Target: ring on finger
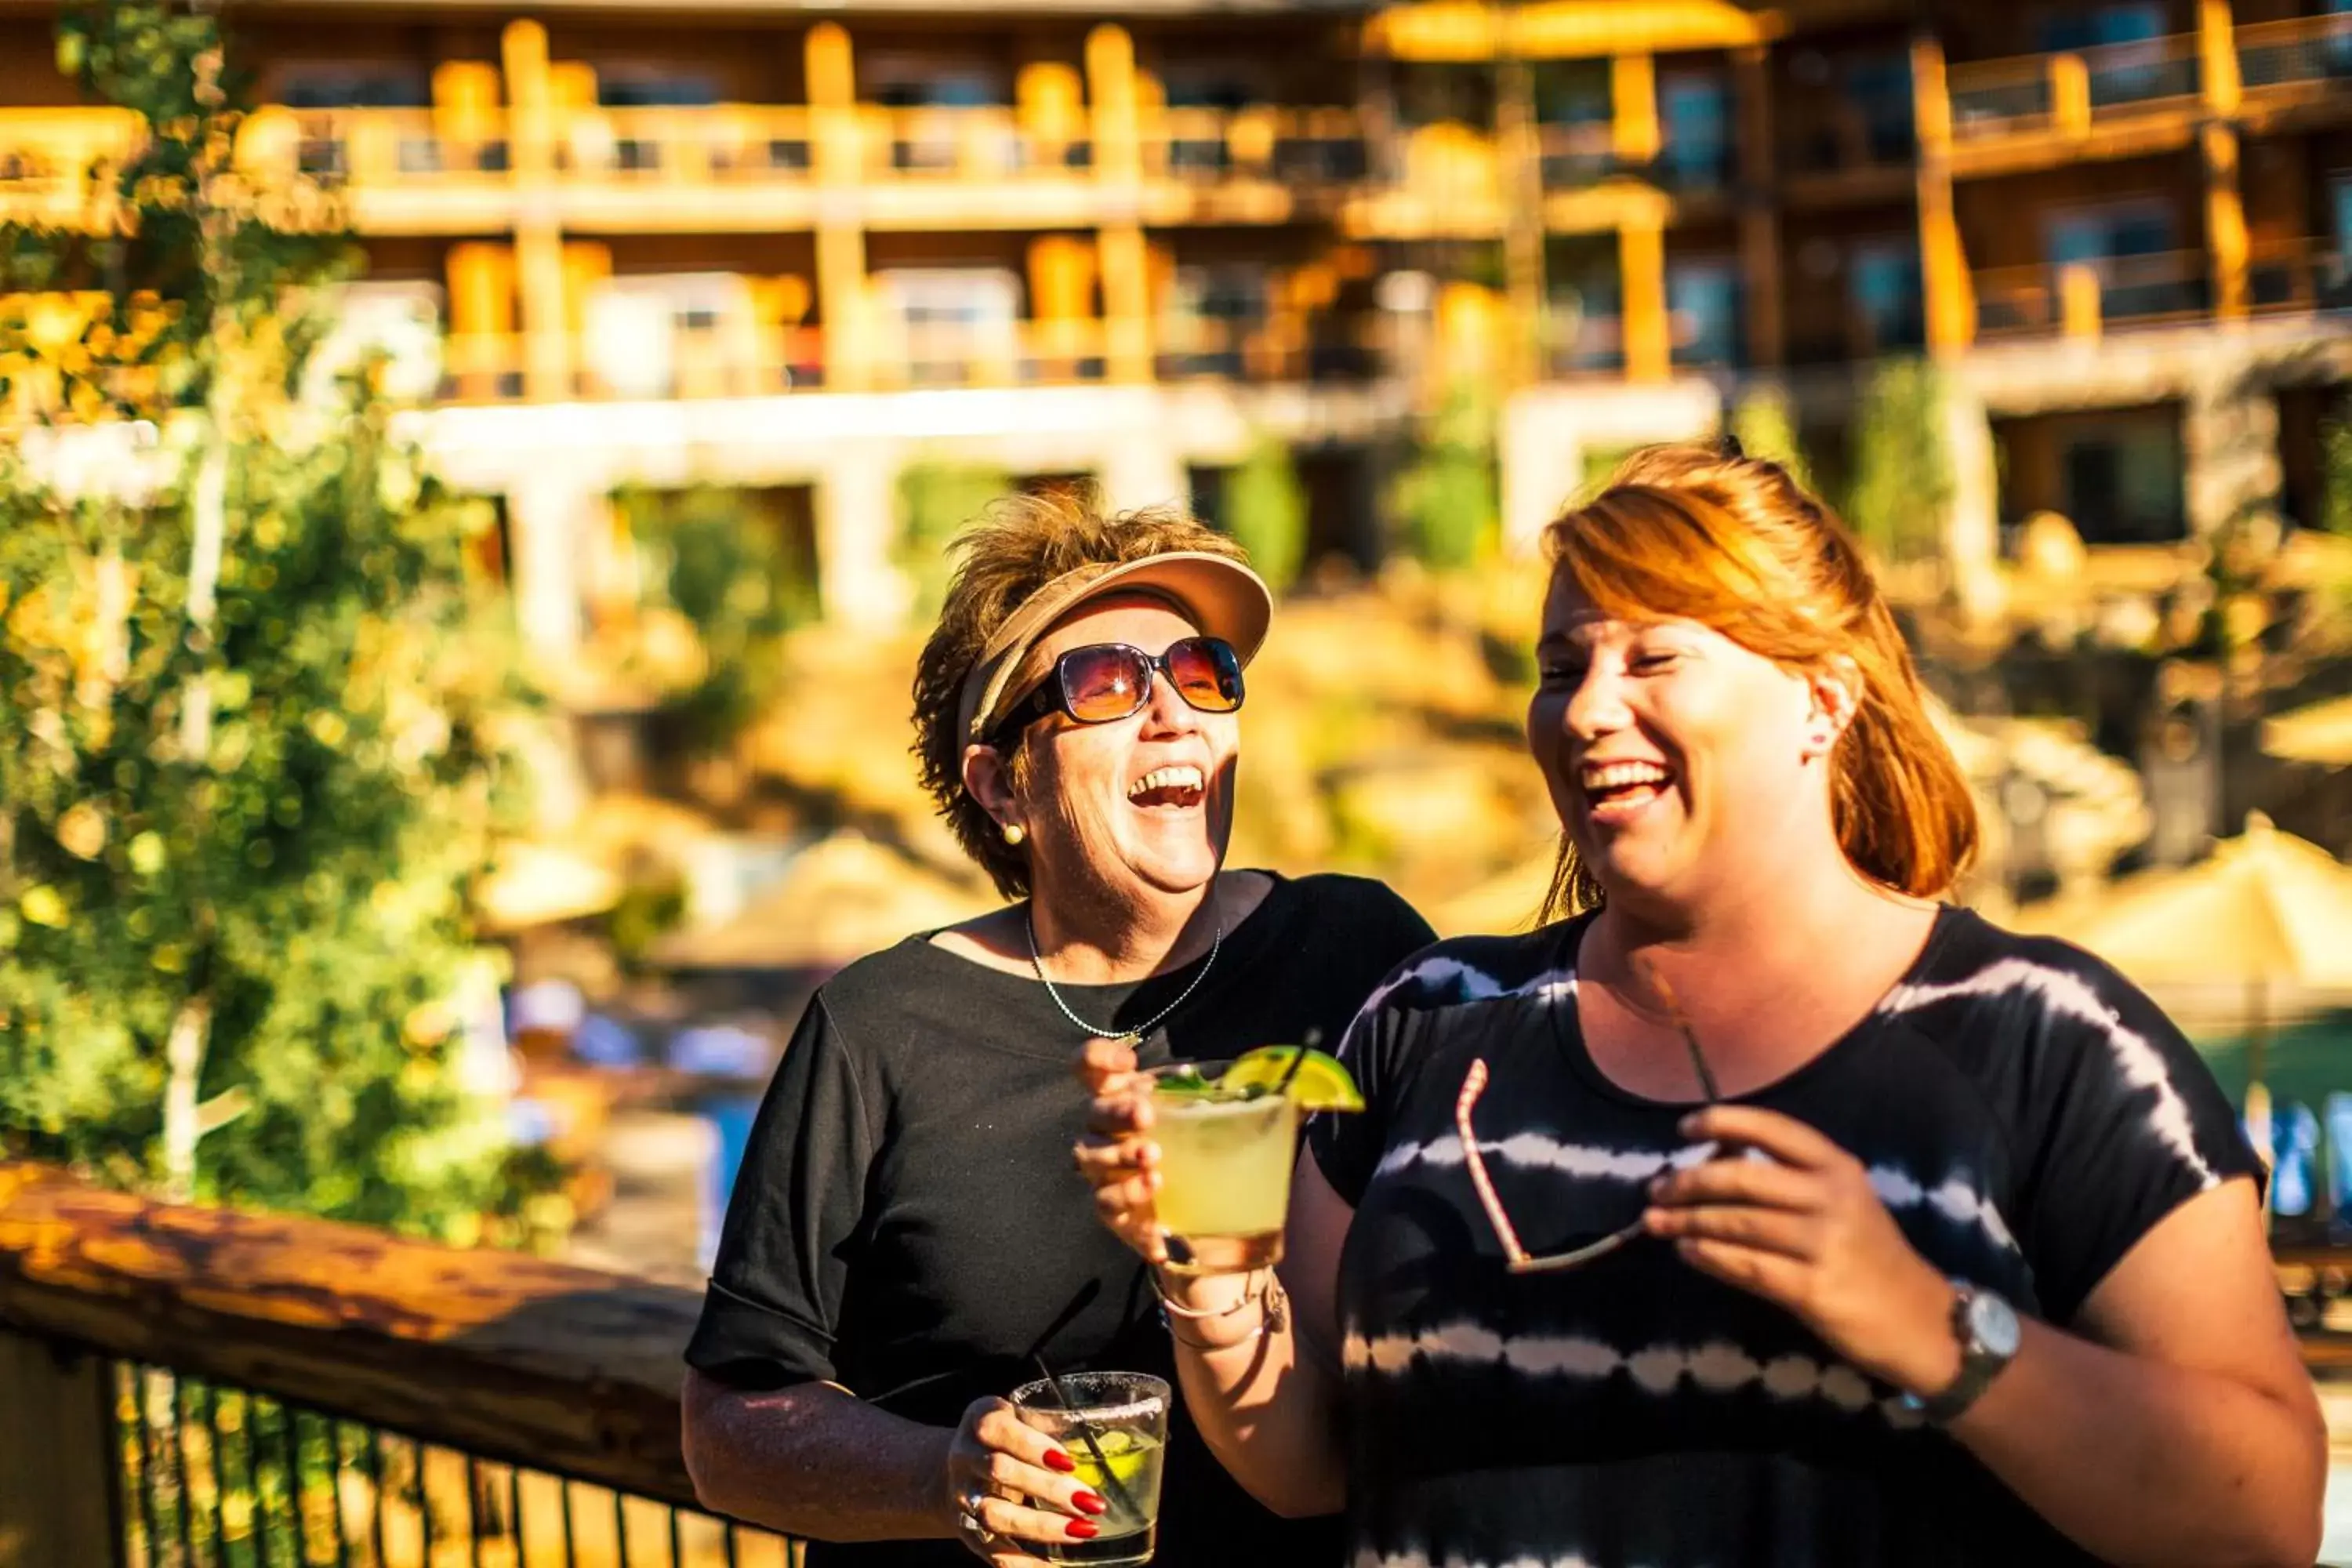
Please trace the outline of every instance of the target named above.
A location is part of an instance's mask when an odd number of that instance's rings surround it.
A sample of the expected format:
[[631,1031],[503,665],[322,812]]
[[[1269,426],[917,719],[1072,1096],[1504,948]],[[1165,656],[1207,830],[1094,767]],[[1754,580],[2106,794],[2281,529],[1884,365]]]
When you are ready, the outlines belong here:
[[987,1495],[976,1488],[961,1494],[959,1499],[959,1527],[983,1544],[992,1543],[998,1537],[982,1522],[981,1512]]

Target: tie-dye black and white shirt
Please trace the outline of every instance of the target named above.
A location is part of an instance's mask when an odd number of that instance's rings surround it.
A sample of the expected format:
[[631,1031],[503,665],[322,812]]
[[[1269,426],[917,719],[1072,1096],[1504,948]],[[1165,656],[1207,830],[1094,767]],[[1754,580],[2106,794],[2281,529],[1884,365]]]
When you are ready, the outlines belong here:
[[[1644,1182],[1689,1152],[1675,1124],[1688,1109],[1631,1097],[1597,1070],[1578,1032],[1574,958],[1584,921],[1522,936],[1448,941],[1416,955],[1375,994],[1343,1047],[1369,1103],[1365,1114],[1317,1118],[1309,1141],[1324,1175],[1357,1210],[1340,1265],[1352,1568],[1669,1568],[2088,1562],[1950,1438],[1918,1419],[1780,1308],[1701,1274],[1649,1238],[1569,1272],[1512,1276],[1464,1167],[1453,1110],[1471,1061],[1483,1057],[1492,1078],[1475,1110],[1479,1151],[1527,1248],[1543,1255],[1620,1228],[1641,1212]],[[1945,909],[1915,966],[1869,1019],[1800,1070],[1744,1100],[1811,1123],[1858,1157],[1912,1245],[1949,1277],[1997,1289],[2022,1311],[2063,1326],[2137,1238],[2185,1199],[2257,1167],[2208,1070],[2154,1004],[2099,962],[2063,943],[2006,933],[1963,910]]]

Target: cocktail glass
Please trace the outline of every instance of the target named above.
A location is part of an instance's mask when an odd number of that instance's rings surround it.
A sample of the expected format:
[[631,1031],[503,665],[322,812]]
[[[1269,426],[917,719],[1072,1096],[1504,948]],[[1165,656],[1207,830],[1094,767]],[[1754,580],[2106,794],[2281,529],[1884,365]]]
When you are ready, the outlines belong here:
[[1098,1566],[1148,1563],[1154,1550],[1171,1400],[1171,1386],[1159,1377],[1122,1372],[1080,1372],[1063,1373],[1054,1384],[1041,1380],[1017,1388],[1011,1396],[1019,1419],[1055,1438],[1076,1464],[1075,1479],[1107,1502],[1106,1511],[1093,1520],[1099,1533],[1089,1541],[1022,1542],[1020,1545],[1045,1562]]
[[1231,1063],[1213,1061],[1173,1064],[1152,1070],[1153,1135],[1160,1146],[1161,1186],[1156,1197],[1157,1220],[1171,1237],[1169,1271],[1182,1274],[1235,1273],[1269,1266],[1280,1260],[1290,1183],[1297,1149],[1299,1110],[1297,1099],[1256,1082],[1244,1089],[1226,1089],[1219,1083]]

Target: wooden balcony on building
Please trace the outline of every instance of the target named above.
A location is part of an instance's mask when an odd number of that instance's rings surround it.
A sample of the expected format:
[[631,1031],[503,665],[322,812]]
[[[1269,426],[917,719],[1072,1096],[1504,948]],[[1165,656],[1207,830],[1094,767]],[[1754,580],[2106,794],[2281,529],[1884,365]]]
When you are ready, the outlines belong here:
[[2352,119],[2352,12],[2339,13],[2238,26],[2234,33],[2242,89],[2241,115],[2251,127],[2266,132],[2340,123]]
[[1024,320],[992,323],[879,321],[868,325],[855,369],[836,357],[845,351],[820,327],[728,323],[672,331],[664,353],[635,357],[619,371],[599,373],[586,342],[574,339],[555,384],[533,385],[523,337],[514,333],[451,334],[443,341],[441,400],[457,405],[494,405],[540,401],[627,402],[766,397],[848,389],[885,392],[1100,384],[1117,379],[1117,344],[1144,344],[1159,379],[1274,383],[1370,379],[1385,361],[1368,324],[1348,317],[1309,317],[1285,310],[1251,321],[1188,317],[1128,324],[1101,319]]
[[82,227],[99,224],[110,203],[93,183],[92,172],[124,162],[143,142],[143,124],[134,112],[111,108],[0,109],[0,222],[52,227]]
[[560,118],[545,173],[518,169],[508,141],[454,135],[430,110],[261,110],[247,126],[240,153],[262,174],[307,174],[341,189],[362,234],[478,234],[510,227],[525,205],[581,234],[761,232],[812,228],[820,217],[894,230],[1067,227],[1134,217],[1154,225],[1279,223],[1331,210],[1365,182],[1370,162],[1355,110],[1334,106],[1159,110],[1145,116],[1125,177],[1106,179],[1092,136],[1051,136],[1008,107],[858,108],[833,120],[803,106],[724,105],[575,109]]
[[1948,67],[1952,172],[1960,176],[2017,173],[2083,161],[2135,157],[2188,147],[2206,112],[2200,39],[2193,34],[1998,60],[1954,63]]
[[1983,340],[2042,336],[2089,341],[2113,330],[2179,324],[2205,317],[2210,311],[2212,292],[2208,258],[2200,251],[2178,251],[2064,264],[2038,264],[1979,271],[1974,277],[1979,337]]

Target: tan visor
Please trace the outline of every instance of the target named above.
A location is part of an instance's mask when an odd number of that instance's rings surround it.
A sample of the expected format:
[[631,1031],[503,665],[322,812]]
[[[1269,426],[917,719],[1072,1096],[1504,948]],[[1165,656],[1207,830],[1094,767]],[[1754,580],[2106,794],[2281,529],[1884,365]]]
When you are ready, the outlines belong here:
[[1245,667],[1261,645],[1271,619],[1274,600],[1265,583],[1249,568],[1232,558],[1202,552],[1172,552],[1128,563],[1087,564],[1053,580],[1021,605],[989,641],[963,682],[957,729],[968,744],[980,742],[1022,693],[1011,688],[1030,650],[1066,616],[1090,600],[1116,592],[1139,592],[1168,599],[1204,634],[1228,642]]

